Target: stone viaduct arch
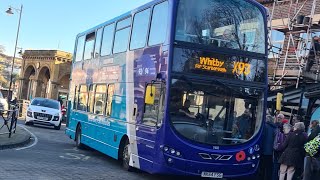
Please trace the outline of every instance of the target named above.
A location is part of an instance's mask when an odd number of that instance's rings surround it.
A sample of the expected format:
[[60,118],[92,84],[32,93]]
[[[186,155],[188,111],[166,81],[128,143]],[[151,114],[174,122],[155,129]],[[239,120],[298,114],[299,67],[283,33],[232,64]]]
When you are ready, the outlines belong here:
[[35,97],[42,97],[54,99],[58,99],[59,93],[68,93],[69,83],[69,79],[71,68],[72,55],[69,53],[57,50],[26,50],[23,56],[23,63],[21,72],[20,77],[20,85],[18,97],[22,99],[30,100]]

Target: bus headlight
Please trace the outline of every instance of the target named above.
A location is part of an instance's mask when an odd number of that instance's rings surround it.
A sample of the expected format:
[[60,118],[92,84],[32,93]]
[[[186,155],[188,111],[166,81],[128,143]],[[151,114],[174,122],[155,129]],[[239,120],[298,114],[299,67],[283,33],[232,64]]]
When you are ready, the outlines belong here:
[[173,149],[171,149],[170,152],[171,154],[175,154],[176,151]]
[[182,154],[178,151],[176,151],[176,155],[179,156]]
[[166,153],[169,149],[169,148],[165,146],[163,149]]

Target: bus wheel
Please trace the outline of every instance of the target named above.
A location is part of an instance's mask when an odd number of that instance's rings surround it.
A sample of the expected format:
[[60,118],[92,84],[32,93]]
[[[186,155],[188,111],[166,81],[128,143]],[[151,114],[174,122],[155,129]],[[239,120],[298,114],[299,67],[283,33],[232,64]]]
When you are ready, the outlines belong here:
[[132,170],[132,168],[129,164],[130,160],[129,145],[129,141],[128,139],[125,143],[124,148],[123,146],[122,157],[122,166],[125,170],[130,171]]
[[81,125],[78,125],[76,132],[75,140],[76,142],[76,147],[79,149],[83,149],[84,146],[81,142]]

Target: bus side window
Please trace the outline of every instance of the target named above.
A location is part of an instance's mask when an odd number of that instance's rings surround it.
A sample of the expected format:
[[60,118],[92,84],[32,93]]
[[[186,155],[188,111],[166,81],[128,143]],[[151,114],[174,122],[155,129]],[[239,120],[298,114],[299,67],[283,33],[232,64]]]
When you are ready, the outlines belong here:
[[106,56],[111,54],[112,47],[114,34],[114,23],[104,27],[103,33],[103,37],[101,47],[101,56]]
[[100,53],[101,44],[102,34],[102,30],[104,29],[100,28],[99,28],[96,33],[97,33],[96,36],[95,46],[94,55],[95,58],[99,57]]
[[138,49],[141,48],[145,47],[149,24],[150,14],[150,8],[149,8],[145,10],[137,13],[134,17],[132,31],[130,45],[130,50]]
[[106,85],[97,85],[96,88],[95,92],[94,109],[94,114],[101,115],[105,114],[104,113],[104,106],[106,103],[105,104],[106,99],[106,95],[107,87]]
[[78,99],[79,91],[78,86],[75,86],[75,90],[74,99],[73,109],[76,110],[77,109]]
[[93,32],[91,33],[86,35],[85,43],[84,56],[84,60],[88,60],[93,58],[93,54],[95,41],[95,32]]
[[93,104],[94,106],[94,85],[90,85],[89,88],[89,92],[88,107],[88,112],[93,113],[94,111]]
[[85,40],[85,36],[81,36],[79,37],[78,37],[76,50],[76,54],[75,61],[77,62],[82,61],[83,57],[84,47]]
[[107,99],[106,112],[106,116],[111,116],[112,104],[113,97],[114,93],[115,85],[113,84],[109,84],[108,86]]
[[166,1],[164,2],[159,4],[154,7],[153,11],[151,24],[150,31],[149,40],[148,45],[150,46],[160,44],[164,42],[167,34],[168,16],[168,2]]
[[[164,107],[163,109],[163,105],[164,99],[163,101],[164,95],[164,93],[163,88],[161,84],[148,84],[147,87],[154,87],[154,91],[146,91],[145,98],[149,98],[146,96],[151,96],[153,97],[153,101],[149,101],[148,103],[145,103],[145,107],[144,112],[142,123],[143,124],[150,126],[156,126],[158,123],[158,126],[161,126],[163,117]],[[149,93],[151,94],[146,94]]]
[[77,110],[84,111],[86,112],[87,110],[87,102],[88,98],[87,87],[86,85],[81,85],[80,88],[80,90],[78,98]]
[[125,19],[117,22],[117,24],[114,43],[113,49],[113,53],[119,53],[124,52],[126,51],[128,46],[129,38],[131,23],[131,18],[129,17]]

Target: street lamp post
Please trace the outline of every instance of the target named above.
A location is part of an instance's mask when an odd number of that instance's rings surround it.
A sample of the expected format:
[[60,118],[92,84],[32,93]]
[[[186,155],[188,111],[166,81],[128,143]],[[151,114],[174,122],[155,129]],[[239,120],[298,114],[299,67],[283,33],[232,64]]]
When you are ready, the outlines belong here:
[[7,98],[9,103],[10,101],[10,92],[12,84],[13,78],[13,71],[15,59],[16,55],[17,45],[19,37],[20,26],[21,18],[23,7],[23,5],[21,5],[20,9],[18,9],[10,7],[9,6],[8,10],[5,12],[10,15],[14,14],[12,10],[13,9],[17,11],[18,13],[19,11],[19,16],[18,27],[16,37],[14,52],[12,64],[11,69],[10,81],[9,86],[8,94]]

